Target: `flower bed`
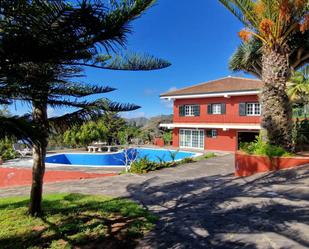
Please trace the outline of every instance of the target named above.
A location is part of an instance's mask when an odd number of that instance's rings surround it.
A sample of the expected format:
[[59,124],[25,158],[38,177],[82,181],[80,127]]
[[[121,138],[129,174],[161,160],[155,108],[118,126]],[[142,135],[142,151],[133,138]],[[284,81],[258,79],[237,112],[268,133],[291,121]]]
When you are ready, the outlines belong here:
[[281,157],[271,157],[256,155],[251,155],[238,151],[235,155],[235,176],[248,176],[252,175],[256,173],[282,169],[291,168],[307,164],[309,164],[309,157],[299,157],[295,156]]

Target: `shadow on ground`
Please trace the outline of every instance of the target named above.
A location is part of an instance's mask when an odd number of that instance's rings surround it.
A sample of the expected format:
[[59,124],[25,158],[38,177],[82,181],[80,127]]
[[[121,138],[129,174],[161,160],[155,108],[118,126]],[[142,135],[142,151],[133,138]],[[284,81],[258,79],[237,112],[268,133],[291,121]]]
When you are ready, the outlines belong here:
[[234,178],[232,174],[226,175],[215,175],[191,180],[168,183],[160,185],[155,184],[156,178],[149,179],[141,184],[130,184],[127,189],[132,199],[141,203],[160,217],[156,229],[146,236],[140,243],[139,248],[251,248],[309,248],[309,235],[309,195],[308,191],[309,173],[309,166],[296,170],[289,170],[265,174],[245,179]]
[[58,195],[49,196],[43,202],[44,215],[42,217],[34,218],[28,216],[26,212],[28,201],[24,199],[0,204],[0,223],[2,226],[0,236],[0,248],[6,249],[37,248],[81,248],[85,249],[104,248],[108,249],[121,248],[128,249],[136,247],[136,239],[141,237],[145,229],[149,229],[154,220],[154,217],[131,201],[119,198],[113,199],[77,194],[62,194]]

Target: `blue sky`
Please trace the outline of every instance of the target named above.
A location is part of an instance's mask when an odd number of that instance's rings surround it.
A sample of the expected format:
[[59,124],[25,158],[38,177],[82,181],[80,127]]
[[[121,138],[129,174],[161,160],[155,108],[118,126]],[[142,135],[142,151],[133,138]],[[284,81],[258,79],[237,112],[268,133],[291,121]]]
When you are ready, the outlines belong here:
[[[145,52],[168,60],[172,63],[171,67],[161,70],[146,72],[131,72],[111,71],[96,69],[86,69],[87,77],[82,80],[86,82],[107,85],[117,88],[117,91],[103,95],[114,101],[134,103],[143,107],[137,111],[121,114],[126,117],[136,117],[143,116],[150,117],[155,115],[172,113],[171,105],[160,100],[159,94],[172,89],[180,88],[233,74],[228,69],[228,61],[233,52],[241,42],[236,33],[243,27],[217,0],[158,0],[156,5],[150,9],[139,19],[133,22],[133,33],[128,38],[128,50],[141,53]],[[18,105],[11,110],[18,113],[25,112],[27,106],[22,107]],[[53,115],[62,114],[65,110],[56,110],[50,109],[48,114]],[[236,76],[244,76],[242,73]]]

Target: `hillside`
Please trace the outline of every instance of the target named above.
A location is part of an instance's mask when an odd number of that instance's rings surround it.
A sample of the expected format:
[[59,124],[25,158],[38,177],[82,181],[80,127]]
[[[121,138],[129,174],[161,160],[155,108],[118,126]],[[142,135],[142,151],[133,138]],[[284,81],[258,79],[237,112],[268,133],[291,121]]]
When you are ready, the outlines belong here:
[[138,118],[127,119],[127,122],[130,124],[136,125],[140,127],[141,127],[141,129],[147,133],[152,137],[158,136],[162,135],[162,127],[160,130],[159,124],[162,123],[172,123],[173,117],[173,115],[158,115],[160,116],[156,116],[149,118],[142,117]]
[[139,127],[145,128],[149,127],[150,128],[161,123],[171,123],[173,118],[173,115],[158,115],[160,116],[156,116],[149,118],[141,117],[126,119],[127,123],[132,124],[130,125],[135,125]]
[[138,126],[138,127],[142,127],[146,125],[149,121],[150,120],[144,117],[136,117],[138,118],[134,118],[126,119],[126,120],[128,124]]

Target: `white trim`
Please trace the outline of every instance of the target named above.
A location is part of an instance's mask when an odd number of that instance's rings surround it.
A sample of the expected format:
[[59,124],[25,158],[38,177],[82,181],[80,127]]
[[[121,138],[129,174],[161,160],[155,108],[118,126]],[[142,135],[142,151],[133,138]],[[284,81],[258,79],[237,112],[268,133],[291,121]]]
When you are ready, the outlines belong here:
[[170,123],[168,124],[160,124],[160,127],[169,128],[167,129],[180,128],[208,128],[227,129],[236,129],[255,130],[260,130],[262,125],[258,124],[215,124],[217,123],[212,124],[208,123],[206,124],[178,123]]
[[200,94],[196,94],[178,95],[164,96],[160,96],[161,99],[166,99],[170,100],[175,99],[188,99],[214,97],[222,97],[229,98],[232,96],[236,96],[253,95],[257,95],[261,92],[256,90],[255,90],[253,91],[243,91],[227,92],[209,93]]

